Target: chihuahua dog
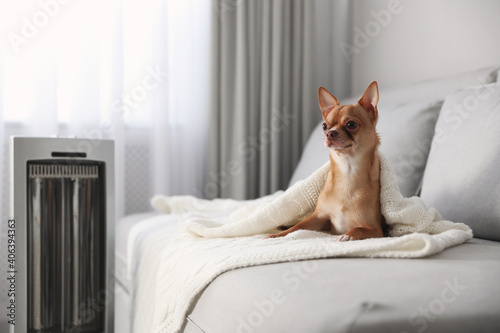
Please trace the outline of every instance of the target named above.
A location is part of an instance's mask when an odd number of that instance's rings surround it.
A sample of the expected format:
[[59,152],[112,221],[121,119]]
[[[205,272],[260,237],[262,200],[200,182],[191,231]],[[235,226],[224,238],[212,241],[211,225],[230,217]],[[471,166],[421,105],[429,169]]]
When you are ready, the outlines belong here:
[[322,87],[318,88],[319,104],[323,117],[324,144],[330,149],[330,169],[324,187],[320,193],[313,213],[289,229],[279,233],[267,236],[270,238],[281,237],[300,229],[323,231],[329,231],[333,234],[340,235],[337,240],[344,241],[383,237],[382,226],[383,222],[380,205],[380,185],[379,181],[380,165],[378,154],[378,148],[380,140],[375,128],[378,117],[377,105],[379,97],[377,84],[375,80],[368,86],[363,95],[355,105],[339,105],[338,99]]

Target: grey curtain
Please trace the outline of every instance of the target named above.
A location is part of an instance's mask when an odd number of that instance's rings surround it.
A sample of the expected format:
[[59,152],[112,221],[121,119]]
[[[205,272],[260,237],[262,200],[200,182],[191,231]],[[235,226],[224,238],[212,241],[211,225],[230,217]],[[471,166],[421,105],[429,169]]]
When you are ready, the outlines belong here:
[[239,199],[255,198],[285,188],[300,157],[301,151],[311,131],[321,118],[317,103],[317,74],[315,34],[315,1],[305,0],[214,0],[212,27],[211,120],[206,181],[203,193],[207,198],[228,197]]

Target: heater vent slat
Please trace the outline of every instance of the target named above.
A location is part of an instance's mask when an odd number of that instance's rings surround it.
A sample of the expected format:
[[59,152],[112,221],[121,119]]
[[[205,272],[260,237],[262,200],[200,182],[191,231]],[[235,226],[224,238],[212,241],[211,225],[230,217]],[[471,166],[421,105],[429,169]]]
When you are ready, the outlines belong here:
[[27,209],[28,251],[27,264],[28,268],[27,291],[28,333],[64,333],[69,326],[77,332],[94,333],[104,333],[105,313],[87,307],[88,301],[98,302],[99,292],[106,287],[104,272],[106,243],[103,214],[104,208],[104,166],[95,160],[73,165],[58,161],[53,162],[41,161],[29,161],[27,165],[28,181],[27,192],[28,202]]
[[95,165],[76,165],[54,164],[29,164],[29,177],[32,178],[98,178],[98,167]]

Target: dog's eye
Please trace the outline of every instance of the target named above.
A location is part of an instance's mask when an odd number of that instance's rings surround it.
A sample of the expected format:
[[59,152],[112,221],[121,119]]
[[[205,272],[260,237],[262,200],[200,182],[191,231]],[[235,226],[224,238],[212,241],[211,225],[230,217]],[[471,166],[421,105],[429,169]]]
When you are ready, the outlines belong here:
[[326,131],[327,129],[327,125],[328,124],[324,123],[322,125],[323,130]]
[[356,128],[357,127],[357,123],[353,121],[349,121],[348,123],[347,121],[346,128],[351,130]]

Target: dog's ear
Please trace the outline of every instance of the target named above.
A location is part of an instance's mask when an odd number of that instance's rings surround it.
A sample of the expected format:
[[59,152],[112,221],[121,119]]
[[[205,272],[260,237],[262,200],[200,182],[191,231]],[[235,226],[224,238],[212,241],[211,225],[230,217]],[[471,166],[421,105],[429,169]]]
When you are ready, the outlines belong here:
[[326,118],[327,114],[336,106],[340,104],[339,103],[336,97],[331,94],[328,90],[323,87],[319,87],[318,92],[319,105],[321,110],[323,114],[323,118]]
[[363,95],[358,102],[361,106],[371,113],[376,120],[378,114],[377,107],[378,102],[379,98],[378,86],[376,81],[373,81],[366,89]]

